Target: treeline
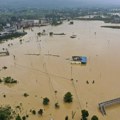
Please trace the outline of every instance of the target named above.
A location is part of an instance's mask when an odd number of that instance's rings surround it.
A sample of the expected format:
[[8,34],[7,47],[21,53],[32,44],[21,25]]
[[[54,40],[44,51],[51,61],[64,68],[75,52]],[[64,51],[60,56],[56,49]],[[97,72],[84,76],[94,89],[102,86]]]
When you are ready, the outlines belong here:
[[14,32],[16,33],[11,33],[4,35],[0,36],[0,41],[10,39],[16,38],[22,36],[23,36],[27,34],[27,32]]

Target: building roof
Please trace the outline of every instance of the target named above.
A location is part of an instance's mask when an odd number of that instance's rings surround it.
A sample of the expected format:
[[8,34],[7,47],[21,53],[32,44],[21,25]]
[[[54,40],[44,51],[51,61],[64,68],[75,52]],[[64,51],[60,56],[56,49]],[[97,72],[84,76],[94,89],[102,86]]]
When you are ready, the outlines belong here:
[[85,56],[81,56],[81,62],[83,63],[87,63],[87,57]]
[[77,61],[83,63],[87,63],[87,57],[85,56],[72,56],[72,60],[75,61]]

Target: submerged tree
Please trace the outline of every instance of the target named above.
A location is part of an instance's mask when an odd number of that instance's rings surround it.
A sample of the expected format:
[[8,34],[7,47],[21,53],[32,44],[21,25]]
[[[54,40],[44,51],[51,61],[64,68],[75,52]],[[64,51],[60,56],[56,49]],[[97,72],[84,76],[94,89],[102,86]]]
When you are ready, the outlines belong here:
[[23,95],[24,97],[28,97],[30,95],[28,93],[24,93]]
[[81,111],[82,115],[82,120],[87,120],[87,118],[89,115],[88,111],[87,110],[83,110]]
[[97,116],[95,115],[93,115],[91,119],[92,120],[99,120]]
[[35,116],[36,112],[35,110],[34,110],[32,110],[32,114],[34,114]]
[[67,117],[66,115],[65,120],[68,120],[68,116]]
[[55,102],[55,107],[57,110],[60,106],[58,102],[56,104]]
[[53,34],[53,32],[50,32],[49,35],[52,36]]
[[46,96],[44,99],[43,97],[43,103],[44,105],[48,105],[50,101]]
[[41,36],[41,32],[40,32],[36,34],[39,36]]
[[22,119],[19,115],[19,114],[16,116],[16,120],[22,120]]
[[38,114],[42,116],[43,114],[43,109],[40,109],[38,112]]
[[17,80],[15,80],[9,76],[10,77],[8,77],[3,78],[2,82],[3,80],[5,84],[9,83],[10,84],[17,83]]
[[64,102],[69,103],[73,101],[72,94],[69,92],[67,92],[64,96]]
[[24,116],[23,115],[22,120],[26,120],[26,116]]
[[13,111],[10,106],[5,106],[7,107],[0,107],[0,120],[11,120],[12,118],[12,113]]

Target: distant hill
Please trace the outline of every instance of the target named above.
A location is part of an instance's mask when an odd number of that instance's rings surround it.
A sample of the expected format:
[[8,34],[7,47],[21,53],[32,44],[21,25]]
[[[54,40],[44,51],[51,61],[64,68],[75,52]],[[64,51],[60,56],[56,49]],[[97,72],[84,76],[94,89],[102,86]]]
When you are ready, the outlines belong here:
[[47,8],[57,8],[72,7],[79,6],[80,5],[80,1],[78,6],[78,4],[77,3],[79,2],[74,2],[73,0],[0,0],[0,6],[3,7],[1,6],[10,7],[32,7]]
[[[95,7],[99,6],[97,7],[102,6],[100,7],[105,6],[112,5],[113,3],[106,2],[102,0],[0,0],[0,7],[8,7],[17,8],[26,7],[30,8],[28,7],[41,8],[58,8],[73,7]],[[119,0],[115,0],[117,1]]]

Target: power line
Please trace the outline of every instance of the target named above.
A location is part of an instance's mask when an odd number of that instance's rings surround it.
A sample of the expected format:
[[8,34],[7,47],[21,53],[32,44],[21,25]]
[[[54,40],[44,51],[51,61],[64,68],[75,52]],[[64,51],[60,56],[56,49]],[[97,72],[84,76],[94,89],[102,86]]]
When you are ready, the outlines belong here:
[[[16,67],[17,66],[24,68],[29,69],[40,72],[44,74],[48,74],[48,73],[38,69],[29,67],[27,66],[21,65],[16,63]],[[67,80],[70,80],[70,78],[68,78],[55,74],[53,74],[49,73],[50,76],[52,76],[60,78]]]

